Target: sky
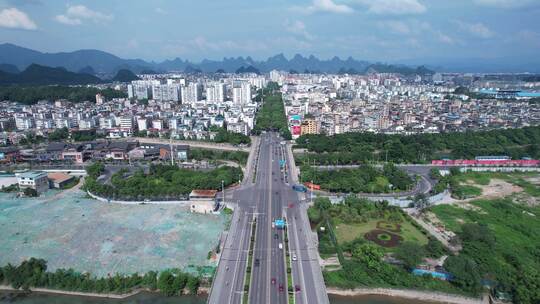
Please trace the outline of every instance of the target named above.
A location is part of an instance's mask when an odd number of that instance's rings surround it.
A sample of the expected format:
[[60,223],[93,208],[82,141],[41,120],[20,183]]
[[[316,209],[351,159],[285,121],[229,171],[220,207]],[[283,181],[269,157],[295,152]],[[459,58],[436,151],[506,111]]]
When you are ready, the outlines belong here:
[[298,53],[307,56],[312,54],[320,58],[347,57],[351,56],[355,59],[386,62],[419,62],[432,59],[442,60],[485,59],[515,60],[537,62],[540,51],[540,0],[293,0],[105,0],[0,0],[0,43],[7,42],[46,52],[71,51],[81,49],[97,49],[109,52],[121,57],[159,61],[178,57],[195,61],[205,58],[218,59],[225,57],[250,56],[256,60],[282,53],[289,58]]

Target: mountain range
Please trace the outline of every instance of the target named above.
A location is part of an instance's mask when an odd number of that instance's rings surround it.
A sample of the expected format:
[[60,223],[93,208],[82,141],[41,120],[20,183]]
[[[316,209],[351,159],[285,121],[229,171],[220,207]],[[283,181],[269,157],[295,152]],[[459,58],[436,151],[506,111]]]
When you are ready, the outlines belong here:
[[403,65],[390,65],[357,60],[350,57],[346,59],[341,59],[337,57],[327,60],[322,60],[312,55],[307,57],[298,54],[289,60],[282,54],[275,55],[265,60],[255,60],[250,57],[232,57],[219,60],[211,60],[205,59],[197,63],[177,58],[160,62],[149,62],[139,59],[124,59],[106,52],[95,50],[80,50],[71,52],[45,53],[11,44],[5,43],[0,45],[0,71],[11,73],[24,70],[33,64],[52,67],[60,67],[72,72],[90,75],[97,75],[103,78],[109,78],[121,70],[129,70],[135,73],[151,70],[157,72],[182,71],[195,73],[200,72],[212,73],[217,71],[224,72],[268,72],[273,69],[298,72],[302,73],[307,72],[334,73],[343,72],[363,74],[369,71],[396,72],[407,74],[414,74],[420,72],[430,74],[434,72],[424,68],[420,69]]
[[[79,72],[79,73],[68,71],[63,67],[49,67],[36,64],[32,64],[20,73],[14,66],[4,65],[0,65],[0,85],[77,85],[96,84],[108,82],[129,82],[133,80],[138,80],[139,78],[129,70],[123,69],[119,70],[112,79],[102,79],[89,73]],[[10,70],[12,72],[4,71],[6,70]],[[86,71],[90,69],[82,69]]]

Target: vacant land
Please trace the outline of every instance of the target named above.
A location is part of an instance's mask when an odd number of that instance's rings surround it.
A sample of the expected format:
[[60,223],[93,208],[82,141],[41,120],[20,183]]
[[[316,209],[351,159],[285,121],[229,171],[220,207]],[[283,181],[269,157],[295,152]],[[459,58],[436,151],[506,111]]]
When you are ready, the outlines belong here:
[[189,265],[208,265],[207,253],[217,245],[228,216],[190,214],[188,208],[175,205],[121,205],[109,204],[87,199],[84,193],[79,191],[65,193],[52,190],[38,198],[16,198],[11,194],[0,194],[0,261],[0,265],[17,264],[31,257],[42,258],[48,261],[48,269],[52,271],[59,268],[72,268],[77,271],[86,272],[99,276],[118,273],[127,274],[136,272],[143,273],[152,270],[162,270],[170,268],[183,268]]
[[530,206],[537,206],[540,202],[540,189],[539,184],[540,178],[540,174],[535,172],[520,173],[518,172],[507,173],[503,172],[468,172],[445,177],[440,181],[451,185],[453,198],[441,202],[444,204],[452,204],[467,208],[467,202],[479,199],[494,199],[503,198],[511,196],[513,201],[522,204]]
[[[457,234],[462,243],[463,249],[456,258],[462,261],[470,261],[464,273],[455,273],[457,280],[472,286],[479,286],[478,280],[488,280],[497,290],[511,295],[515,303],[538,303],[540,299],[539,283],[540,255],[540,207],[514,203],[512,197],[495,199],[484,199],[467,202],[474,208],[462,208],[452,205],[439,205],[430,209],[444,225],[449,230]],[[522,177],[509,177],[513,181],[520,181]]]

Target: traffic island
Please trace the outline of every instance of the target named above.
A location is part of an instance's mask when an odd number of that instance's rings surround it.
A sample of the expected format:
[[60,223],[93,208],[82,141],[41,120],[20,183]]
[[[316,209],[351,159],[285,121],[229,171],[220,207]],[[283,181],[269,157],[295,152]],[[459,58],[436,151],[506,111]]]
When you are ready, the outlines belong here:
[[250,237],[250,241],[248,251],[248,258],[244,280],[244,292],[242,300],[242,303],[248,303],[249,301],[249,296],[251,279],[253,264],[253,248],[255,247],[256,233],[255,235],[257,220],[256,222],[256,218],[254,218],[251,229]]
[[294,304],[295,302],[295,291],[293,285],[292,273],[291,264],[291,257],[289,245],[288,240],[288,230],[286,225],[284,228],[285,257],[286,261],[287,282],[288,290],[288,303],[290,304]]

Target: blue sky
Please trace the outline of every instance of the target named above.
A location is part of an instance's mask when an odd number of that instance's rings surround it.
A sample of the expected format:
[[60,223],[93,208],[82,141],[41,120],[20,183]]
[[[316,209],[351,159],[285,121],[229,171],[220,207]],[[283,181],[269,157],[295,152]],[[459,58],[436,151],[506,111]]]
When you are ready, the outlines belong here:
[[505,58],[504,60],[538,61],[540,50],[540,0],[297,0],[293,1],[273,0],[95,0],[91,1],[73,0],[0,0],[0,42],[8,42],[43,51],[53,52],[86,49],[104,50],[125,58],[139,58],[156,61],[178,57],[197,61],[203,58],[220,59],[225,56],[251,56],[259,60],[280,53],[290,57],[297,53],[325,58],[336,56],[376,61],[395,62],[420,62],[431,58],[445,60]]

